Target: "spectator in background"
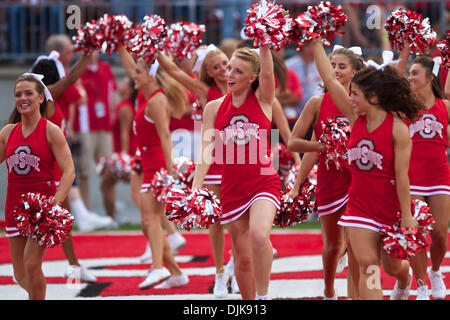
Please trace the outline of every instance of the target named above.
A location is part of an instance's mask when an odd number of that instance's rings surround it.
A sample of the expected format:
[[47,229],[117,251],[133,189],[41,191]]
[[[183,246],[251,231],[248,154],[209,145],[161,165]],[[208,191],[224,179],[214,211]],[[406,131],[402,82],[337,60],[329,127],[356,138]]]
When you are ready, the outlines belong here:
[[87,105],[83,108],[78,108],[75,113],[74,130],[79,133],[81,142],[81,149],[80,156],[75,157],[75,162],[79,171],[79,185],[82,197],[88,209],[90,202],[89,195],[89,176],[93,169],[94,163],[102,156],[107,156],[112,153],[111,110],[114,103],[114,92],[116,89],[115,77],[109,64],[99,60],[99,52],[94,52],[91,56],[90,61],[81,77],[81,82],[87,94]]

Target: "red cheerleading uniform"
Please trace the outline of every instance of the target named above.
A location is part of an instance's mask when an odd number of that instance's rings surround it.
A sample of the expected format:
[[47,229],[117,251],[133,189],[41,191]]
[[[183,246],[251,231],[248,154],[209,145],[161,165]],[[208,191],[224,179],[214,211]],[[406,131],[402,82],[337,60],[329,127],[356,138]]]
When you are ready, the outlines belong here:
[[[219,136],[216,136],[216,161],[223,161],[221,192],[221,203],[222,207],[221,224],[225,224],[234,221],[247,211],[256,200],[264,199],[272,202],[278,210],[280,205],[281,184],[279,176],[272,166],[271,161],[270,138],[271,122],[265,115],[260,106],[253,90],[251,90],[243,104],[238,108],[232,105],[231,93],[227,94],[218,111],[215,126]],[[218,144],[222,144],[221,149]]]
[[[348,168],[337,169],[334,163],[329,163],[327,168],[325,155],[320,155],[319,157],[317,175],[316,200],[319,217],[322,216],[334,213],[344,206],[348,200],[348,190],[350,186],[351,176]],[[319,116],[317,122],[314,127],[314,131],[317,139],[323,134],[322,124],[322,120],[325,124],[330,118],[335,122],[340,120],[348,123],[348,119],[339,111],[328,92],[324,94],[319,113]]]
[[30,192],[51,196],[55,194],[56,188],[53,182],[54,178],[54,171],[56,160],[49,146],[46,133],[47,123],[47,119],[42,117],[34,130],[28,137],[24,137],[22,131],[22,121],[15,125],[10,134],[6,146],[6,161],[8,172],[8,184],[5,208],[6,234],[7,237],[12,237],[20,235],[13,214],[14,208],[20,203],[19,199],[20,195]]
[[396,219],[396,214],[401,210],[396,189],[395,180],[394,147],[392,134],[394,117],[388,112],[384,121],[376,129],[369,133],[366,126],[366,116],[362,115],[355,121],[348,145],[348,161],[351,174],[351,183],[349,191],[348,209],[338,222],[339,225],[369,229],[378,232],[382,226],[392,226]]
[[[135,112],[134,107],[129,99],[125,99],[119,103],[116,108],[113,115],[112,120],[113,149],[115,153],[120,153],[122,149],[121,143],[120,132],[120,128],[119,113],[122,108],[126,108],[130,109],[132,113],[134,119]],[[137,144],[136,146],[135,136],[133,133],[133,127],[131,125],[129,135],[129,148],[126,152],[130,155],[135,155]]]
[[409,128],[413,144],[410,162],[409,174],[411,194],[425,196],[444,194],[450,195],[450,170],[446,154],[447,146],[447,132],[448,114],[446,106],[441,99],[436,98],[436,103],[428,110],[424,110],[419,113],[419,119],[412,123],[406,120],[405,121]]
[[160,92],[164,93],[163,89],[157,89],[145,100],[136,113],[133,125],[133,129],[136,136],[137,145],[141,154],[141,163],[144,177],[142,186],[141,187],[141,192],[147,192],[150,188],[150,183],[155,173],[162,168],[166,168],[166,163],[160,139],[153,120],[146,116],[145,113],[146,107],[148,103],[156,94]]
[[[207,173],[204,180],[204,185],[214,185],[221,184],[222,178],[222,164],[218,164],[213,158],[213,160]],[[207,102],[208,102],[221,98],[223,95],[218,87],[214,84],[208,91],[207,96]]]

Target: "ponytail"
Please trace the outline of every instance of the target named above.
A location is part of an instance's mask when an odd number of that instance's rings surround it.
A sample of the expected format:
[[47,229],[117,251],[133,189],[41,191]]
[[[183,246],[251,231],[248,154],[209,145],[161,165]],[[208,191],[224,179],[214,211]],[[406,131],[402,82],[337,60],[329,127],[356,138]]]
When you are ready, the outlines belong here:
[[172,117],[179,119],[183,116],[185,112],[187,107],[186,107],[188,100],[187,94],[183,87],[179,85],[177,81],[170,76],[160,67],[157,72],[156,77],[157,84],[163,89],[173,110]]

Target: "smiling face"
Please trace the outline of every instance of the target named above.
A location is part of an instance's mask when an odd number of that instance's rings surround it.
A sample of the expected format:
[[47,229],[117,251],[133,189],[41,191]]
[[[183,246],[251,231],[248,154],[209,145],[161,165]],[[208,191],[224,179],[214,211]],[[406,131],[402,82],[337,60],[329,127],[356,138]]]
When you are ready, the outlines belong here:
[[136,67],[132,76],[132,78],[135,83],[135,89],[138,90],[142,90],[145,86],[146,85],[150,83],[154,78],[149,75],[148,73],[148,69],[145,64],[146,63],[141,60],[139,60],[136,65]]
[[427,69],[424,67],[419,63],[414,63],[411,67],[408,74],[408,78],[407,79],[409,83],[412,90],[415,91],[423,89],[429,86],[431,87],[432,81],[432,77],[431,75],[427,75]]
[[34,114],[35,112],[39,112],[40,106],[42,102],[43,102],[45,98],[43,94],[39,94],[37,90],[37,84],[32,81],[21,81],[16,84],[14,91],[15,101],[15,105],[18,111],[21,115]]
[[251,63],[243,60],[233,56],[228,65],[227,70],[227,84],[229,92],[239,92],[247,90],[251,86],[252,82],[256,80],[257,75],[253,72]]
[[374,98],[373,98],[369,101],[366,97],[361,87],[357,85],[354,81],[351,85],[351,92],[350,99],[352,103],[353,109],[355,114],[361,114],[366,112],[370,109],[368,108],[373,108],[373,104],[374,104],[376,99]]
[[226,80],[226,74],[228,62],[228,59],[225,54],[221,53],[219,53],[210,58],[208,62],[207,69],[207,73],[209,77],[213,78],[216,83],[219,82],[225,82]]
[[344,55],[340,54],[336,54],[331,57],[331,64],[335,74],[336,78],[343,86],[347,86],[356,72],[356,70],[353,70],[350,62],[349,58]]

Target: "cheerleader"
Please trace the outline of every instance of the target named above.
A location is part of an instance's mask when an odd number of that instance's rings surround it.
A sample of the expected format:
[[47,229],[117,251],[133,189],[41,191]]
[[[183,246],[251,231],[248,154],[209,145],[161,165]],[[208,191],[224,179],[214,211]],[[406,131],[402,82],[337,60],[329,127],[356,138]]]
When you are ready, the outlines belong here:
[[[430,206],[430,212],[435,220],[434,229],[430,234],[431,238],[430,249],[431,266],[428,273],[431,285],[431,292],[434,299],[444,299],[446,295],[446,288],[440,268],[448,248],[448,226],[450,215],[450,171],[446,153],[448,141],[447,136],[447,129],[449,122],[450,102],[444,98],[439,75],[440,57],[433,59],[422,54],[414,59],[408,72],[407,79],[412,89],[424,107],[419,113],[419,117],[413,121],[405,121],[409,128],[409,132],[413,144],[409,172],[411,198],[424,201]],[[413,269],[417,284],[417,300],[429,300],[428,286],[426,282],[427,272],[427,250],[422,250],[409,260]],[[401,53],[403,64],[398,67],[399,74],[404,74],[409,54],[409,46],[405,44],[405,49]]]
[[[350,173],[347,168],[338,169],[333,163],[326,164],[326,157],[322,154],[319,158],[317,175],[316,198],[319,217],[321,224],[323,243],[322,255],[324,275],[324,300],[337,300],[337,295],[334,284],[336,270],[340,257],[345,260],[344,254],[346,250],[343,227],[336,223],[347,209],[348,191],[350,184]],[[333,122],[342,121],[348,122],[344,115],[339,111],[325,86],[325,93],[319,96],[313,96],[307,103],[295,125],[287,147],[290,151],[303,153],[324,151],[325,147],[321,142],[304,140],[309,129],[313,125],[315,139],[320,137],[323,131],[322,122],[327,123],[330,118]],[[329,58],[337,81],[343,86],[349,95],[350,89],[350,83],[355,73],[364,67],[361,50],[358,46],[350,49],[336,46]],[[303,178],[299,181],[304,181],[318,156],[309,155],[306,162],[300,169],[303,173]],[[291,196],[297,196],[299,191],[300,183],[296,183],[294,188],[291,192]]]
[[[201,106],[205,106],[210,101],[220,98],[227,92],[226,73],[226,68],[228,64],[228,58],[224,53],[213,45],[211,45],[206,48],[200,48],[197,52],[197,59],[193,68],[194,72],[199,71],[199,78],[190,75],[184,71],[166,56],[162,54],[158,55],[158,61],[163,69],[189,91],[196,96]],[[223,298],[227,296],[228,292],[227,286],[228,278],[224,268],[224,247],[225,243],[224,230],[223,226],[219,223],[214,223],[209,228],[209,234],[216,270],[215,282],[213,292],[214,296],[218,298]],[[222,174],[222,166],[213,161],[203,183],[204,187],[211,191],[220,199],[221,195],[220,190],[220,186]]]
[[143,180],[138,203],[142,218],[142,229],[149,242],[152,254],[152,266],[145,280],[139,285],[139,289],[147,289],[162,281],[166,280],[154,288],[168,288],[184,286],[189,282],[188,278],[180,269],[175,261],[168,242],[164,235],[161,224],[161,220],[164,214],[164,203],[158,201],[151,193],[150,182],[156,172],[163,168],[167,170],[169,174],[173,174],[172,151],[173,147],[169,129],[170,116],[181,117],[184,113],[185,105],[187,98],[184,90],[179,88],[174,80],[167,75],[161,68],[151,69],[141,60],[135,61],[123,45],[118,45],[117,52],[126,71],[131,76],[135,83],[135,88],[142,91],[145,98],[144,102],[137,110],[134,121],[134,128],[139,149],[141,153]]
[[[5,209],[6,227],[6,235],[9,239],[10,252],[14,271],[14,277],[22,288],[28,292],[30,299],[45,299],[46,287],[46,282],[42,269],[42,263],[46,250],[35,241],[28,237],[21,236],[17,228],[13,213],[14,207],[19,204],[19,195],[30,192],[40,193],[47,196],[54,196],[54,203],[60,205],[66,197],[73,182],[75,174],[71,154],[63,132],[55,125],[44,118],[48,102],[52,99],[47,89],[40,79],[34,74],[24,74],[16,80],[14,88],[15,108],[10,117],[9,122],[0,132],[0,163],[6,160],[8,168],[8,185]],[[28,154],[31,159],[25,165],[12,160],[16,153]],[[57,189],[53,183],[55,163],[56,162],[62,173],[59,185]]]
[[399,117],[413,119],[417,114],[420,102],[415,99],[406,80],[399,77],[395,69],[388,65],[388,60],[382,66],[373,63],[373,67],[364,68],[356,73],[351,82],[351,96],[337,80],[320,40],[313,41],[315,61],[324,84],[337,107],[349,121],[352,131],[348,145],[348,159],[351,181],[349,191],[348,208],[337,224],[346,227],[350,247],[359,266],[359,294],[362,299],[383,299],[379,266],[382,260],[384,270],[387,274],[396,278],[398,282],[397,289],[393,294],[397,299],[407,299],[412,276],[409,272],[409,261],[389,257],[381,247],[379,231],[382,226],[393,226],[397,212],[401,212],[402,227],[416,227],[417,223],[412,217],[408,173],[411,145],[407,127]]
[[248,48],[240,48],[234,52],[227,69],[228,94],[222,98],[209,102],[204,109],[202,132],[202,158],[196,167],[193,185],[193,189],[202,185],[210,165],[212,157],[211,144],[215,144],[216,161],[223,161],[221,192],[221,202],[222,208],[221,223],[227,225],[230,234],[234,260],[234,271],[242,298],[247,299],[268,299],[268,289],[273,256],[273,249],[269,238],[274,216],[280,204],[280,178],[271,165],[270,156],[270,136],[272,113],[272,104],[275,98],[275,81],[271,53],[267,47],[262,47],[259,54]]

